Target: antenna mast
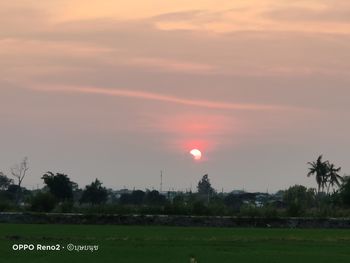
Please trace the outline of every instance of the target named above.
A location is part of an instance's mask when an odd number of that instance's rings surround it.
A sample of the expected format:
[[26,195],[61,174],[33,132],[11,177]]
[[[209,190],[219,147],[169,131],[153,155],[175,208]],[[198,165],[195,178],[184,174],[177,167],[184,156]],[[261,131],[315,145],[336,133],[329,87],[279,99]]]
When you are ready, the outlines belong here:
[[163,181],[163,172],[161,169],[160,174],[160,192],[162,192],[162,188],[163,184],[162,179]]

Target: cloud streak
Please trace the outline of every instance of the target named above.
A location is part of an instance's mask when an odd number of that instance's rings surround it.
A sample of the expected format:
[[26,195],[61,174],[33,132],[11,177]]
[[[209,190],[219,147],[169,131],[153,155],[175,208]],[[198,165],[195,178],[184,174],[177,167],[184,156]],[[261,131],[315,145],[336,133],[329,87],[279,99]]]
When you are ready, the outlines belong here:
[[348,24],[350,21],[350,4],[344,5],[331,5],[323,6],[322,8],[292,7],[284,8],[286,7],[272,9],[263,13],[264,16],[281,21],[303,21],[303,23],[308,22],[329,23],[329,22],[343,24]]
[[51,86],[49,87],[37,86],[30,87],[31,90],[49,92],[58,92],[73,93],[88,94],[121,97],[140,99],[172,103],[182,105],[192,106],[212,109],[231,110],[248,110],[252,111],[263,110],[292,110],[295,108],[275,105],[256,104],[242,103],[234,103],[222,102],[206,100],[200,100],[190,99],[174,96],[167,95],[156,93],[140,91],[134,91],[123,89],[112,89],[92,87],[83,87],[61,86]]
[[168,71],[180,72],[185,73],[203,73],[208,74],[213,72],[215,68],[214,66],[208,64],[185,61],[158,58],[146,57],[141,57],[139,58],[133,58],[129,59],[127,64],[132,66],[149,67],[155,68],[159,70]]

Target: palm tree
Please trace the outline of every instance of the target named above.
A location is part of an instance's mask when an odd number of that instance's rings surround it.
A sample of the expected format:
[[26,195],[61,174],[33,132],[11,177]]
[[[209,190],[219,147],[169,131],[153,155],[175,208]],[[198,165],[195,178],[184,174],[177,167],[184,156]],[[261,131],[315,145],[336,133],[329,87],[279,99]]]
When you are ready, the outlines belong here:
[[329,164],[328,162],[328,182],[327,193],[329,193],[330,186],[332,186],[333,189],[335,184],[336,185],[339,187],[341,186],[341,182],[343,182],[343,177],[338,174],[340,173],[338,173],[341,169],[341,167],[335,168],[334,164]]
[[328,161],[322,161],[322,155],[321,155],[317,158],[316,162],[310,162],[306,163],[308,164],[312,167],[309,167],[309,171],[307,175],[309,178],[311,175],[315,175],[315,177],[318,187],[318,192],[319,194],[321,190],[323,191],[327,183],[328,169]]

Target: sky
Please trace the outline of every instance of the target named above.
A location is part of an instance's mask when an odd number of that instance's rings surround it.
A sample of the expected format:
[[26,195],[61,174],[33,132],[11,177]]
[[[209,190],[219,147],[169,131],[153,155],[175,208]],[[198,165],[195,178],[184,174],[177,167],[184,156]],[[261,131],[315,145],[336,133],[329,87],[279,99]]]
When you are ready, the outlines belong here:
[[[350,74],[350,2],[339,0],[239,0],[111,1],[53,0],[47,1],[25,0],[2,0],[0,7],[0,170],[10,176],[10,168],[27,156],[30,169],[22,184],[30,189],[44,186],[41,177],[47,171],[65,173],[82,188],[98,177],[107,188],[160,189],[160,171],[163,171],[163,190],[196,190],[197,183],[204,174],[208,174],[214,188],[220,191],[239,190],[273,192],[297,184],[316,187],[314,179],[305,177],[308,169],[307,162],[315,160],[321,154],[336,165],[342,167],[341,174],[350,172]],[[189,152],[197,147],[202,153],[202,160],[195,160]]]

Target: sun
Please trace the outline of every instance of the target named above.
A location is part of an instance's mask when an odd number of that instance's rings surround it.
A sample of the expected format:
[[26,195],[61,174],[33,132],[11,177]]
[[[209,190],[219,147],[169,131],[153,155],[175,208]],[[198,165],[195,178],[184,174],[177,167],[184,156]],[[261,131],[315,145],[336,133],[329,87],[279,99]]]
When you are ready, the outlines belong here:
[[200,150],[196,149],[192,149],[190,152],[190,153],[193,157],[195,160],[200,160],[202,156],[202,154]]

